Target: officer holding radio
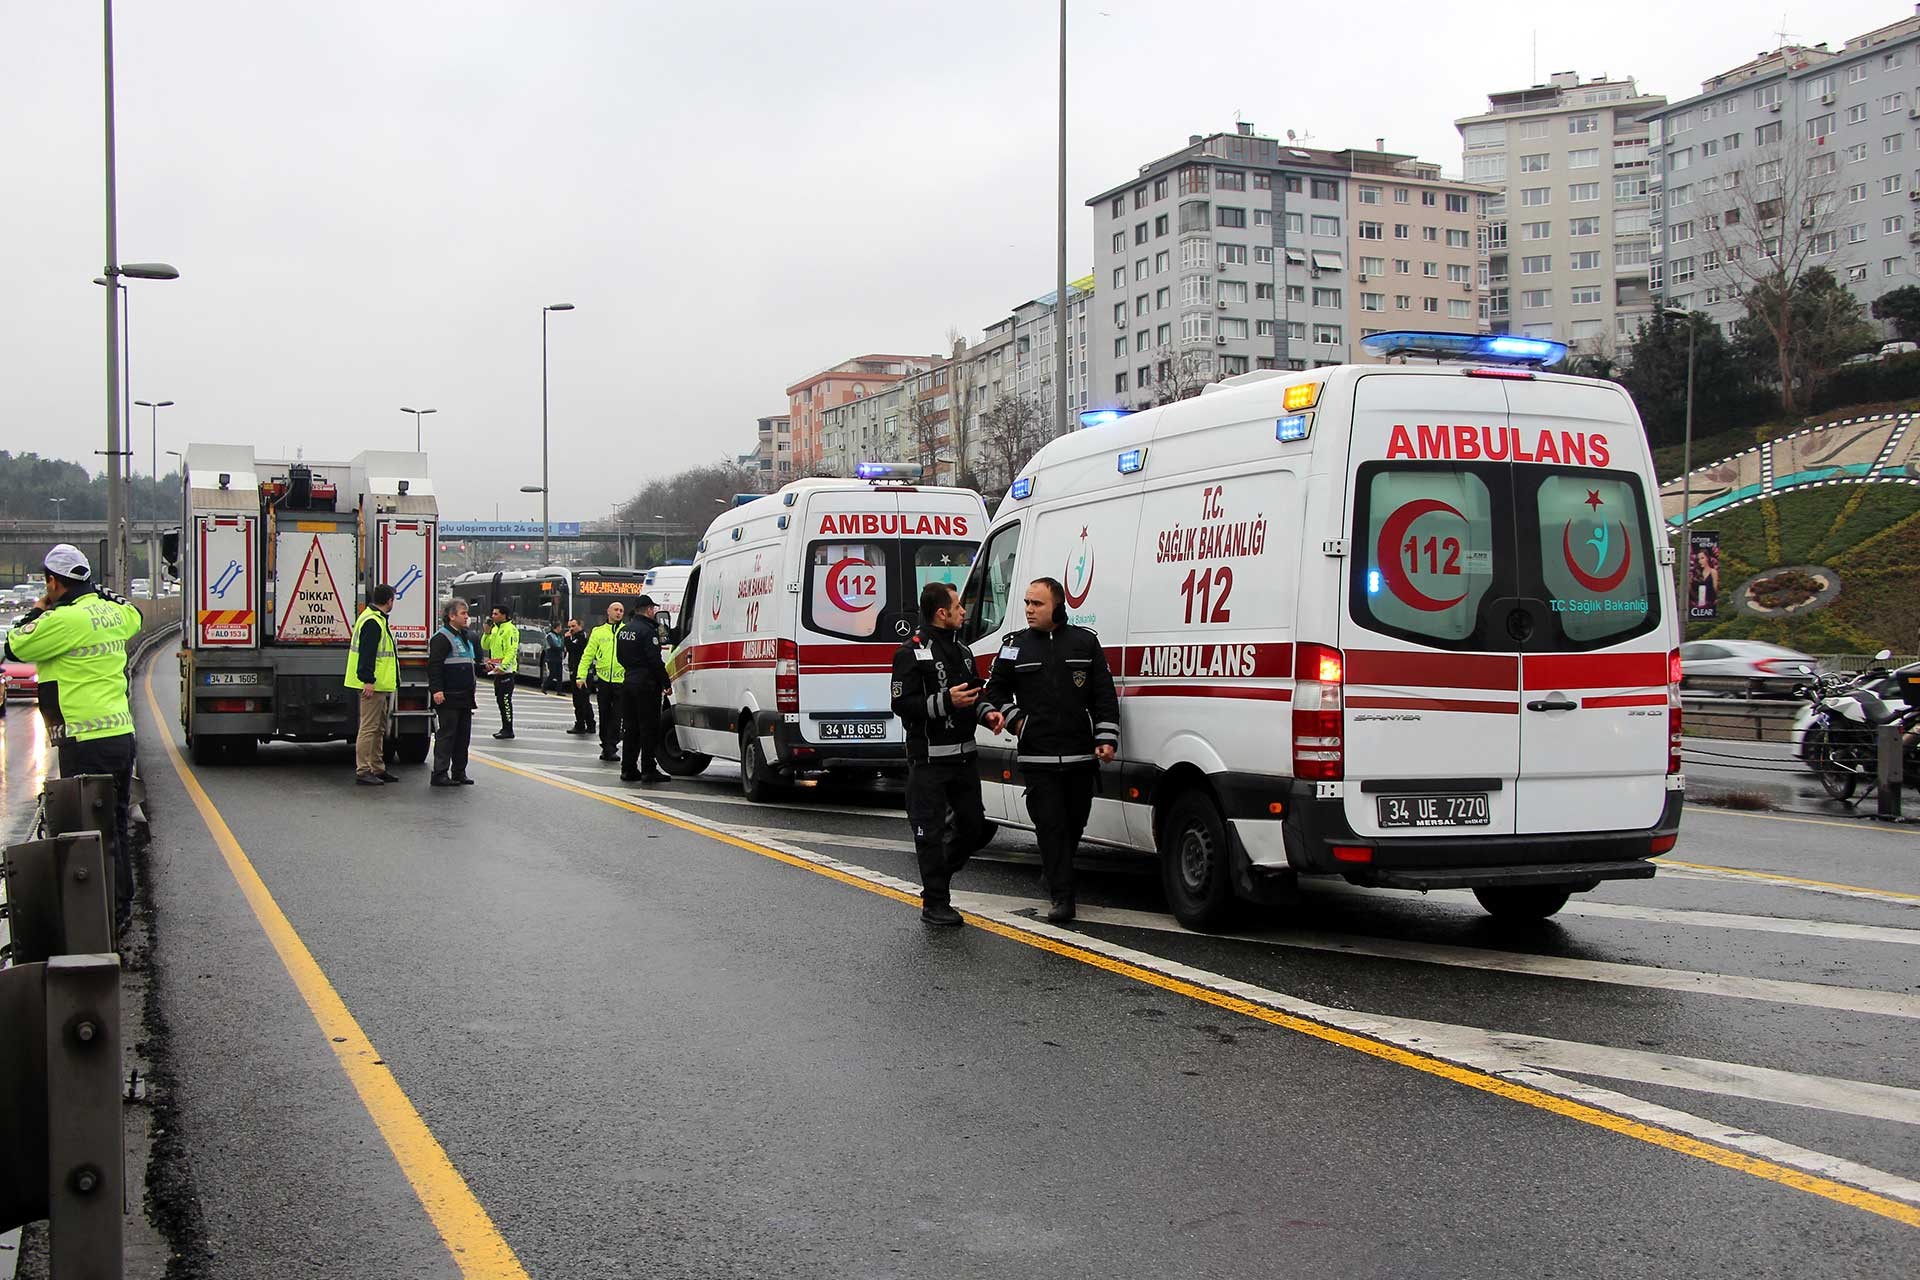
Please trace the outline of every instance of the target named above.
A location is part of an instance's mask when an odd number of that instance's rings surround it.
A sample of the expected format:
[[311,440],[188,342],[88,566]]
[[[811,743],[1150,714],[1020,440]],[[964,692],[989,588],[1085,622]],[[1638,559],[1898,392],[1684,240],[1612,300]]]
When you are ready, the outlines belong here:
[[892,662],[891,706],[905,728],[909,761],[907,804],[923,885],[922,920],[934,925],[959,926],[964,920],[950,902],[950,879],[985,841],[987,830],[973,743],[982,688],[969,651],[957,641],[966,610],[952,584],[932,581],[923,588],[919,601],[923,630],[902,642]]
[[1017,736],[1016,760],[1026,784],[1026,801],[1041,849],[1044,876],[1051,901],[1046,919],[1057,924],[1073,920],[1076,910],[1073,859],[1088,820],[1098,781],[1098,765],[1115,759],[1119,737],[1118,698],[1102,645],[1094,632],[1067,623],[1064,586],[1053,578],[1041,578],[1030,583],[1023,602],[1029,628],[1009,636],[995,660],[980,708],[981,722],[996,733],[1004,727]]

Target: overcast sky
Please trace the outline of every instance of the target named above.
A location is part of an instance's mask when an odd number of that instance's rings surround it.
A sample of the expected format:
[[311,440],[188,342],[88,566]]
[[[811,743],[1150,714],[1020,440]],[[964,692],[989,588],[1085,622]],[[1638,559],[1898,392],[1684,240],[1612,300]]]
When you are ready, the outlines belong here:
[[[131,284],[134,397],[177,401],[160,415],[160,449],[220,440],[335,461],[369,447],[411,447],[413,421],[398,406],[430,407],[425,444],[448,517],[537,516],[540,418],[540,306],[566,300],[579,310],[551,317],[553,518],[596,518],[656,474],[750,449],[755,416],[784,411],[786,384],[860,351],[931,352],[1053,285],[1056,7],[1049,0],[624,2],[124,0],[117,7],[120,258],[177,264],[178,282]],[[1485,95],[1563,70],[1638,77],[1643,90],[1687,97],[1702,79],[1775,44],[1781,9],[1738,2],[1493,5],[1439,3],[1293,4],[1240,0],[1185,7],[1143,0],[1071,0],[1069,185],[1073,274],[1090,264],[1088,197],[1198,134],[1231,129],[1237,116],[1276,137],[1293,128],[1321,147],[1386,145],[1460,170],[1455,117],[1484,108]],[[104,440],[104,302],[91,280],[104,264],[100,6],[13,0],[0,43],[0,254],[0,446],[97,465]],[[1908,4],[1831,0],[1791,5],[1784,22],[1795,40],[1839,42],[1912,12]],[[136,469],[148,469],[147,411],[138,411]]]

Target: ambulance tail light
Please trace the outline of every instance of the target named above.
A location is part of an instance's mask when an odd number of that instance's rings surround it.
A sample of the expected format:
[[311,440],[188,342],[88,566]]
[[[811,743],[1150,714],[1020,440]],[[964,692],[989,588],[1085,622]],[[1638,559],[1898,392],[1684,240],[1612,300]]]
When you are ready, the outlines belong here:
[[1683,771],[1683,713],[1681,695],[1682,663],[1680,652],[1677,648],[1670,652],[1668,672],[1668,705],[1669,753],[1667,771],[1668,775],[1677,775]]
[[1294,777],[1317,781],[1338,781],[1344,778],[1344,657],[1336,647],[1304,642],[1296,646],[1295,661],[1296,683],[1291,704]]
[[799,709],[799,666],[797,645],[793,640],[782,639],[777,642],[774,669],[776,710],[783,713],[797,713]]

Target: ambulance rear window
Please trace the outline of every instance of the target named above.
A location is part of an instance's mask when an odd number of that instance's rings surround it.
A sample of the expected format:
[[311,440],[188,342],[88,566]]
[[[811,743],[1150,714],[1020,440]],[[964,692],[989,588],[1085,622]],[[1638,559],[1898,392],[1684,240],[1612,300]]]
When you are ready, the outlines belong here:
[[1356,619],[1372,629],[1445,648],[1485,648],[1495,643],[1481,606],[1498,581],[1511,578],[1510,554],[1498,543],[1508,501],[1501,467],[1491,483],[1476,466],[1441,463],[1373,464],[1362,468],[1359,480],[1355,528],[1360,544],[1352,550],[1357,580],[1352,602]]
[[892,540],[865,542],[818,541],[810,545],[805,592],[808,625],[816,632],[858,640],[872,639],[879,630],[882,615],[895,605],[896,589],[893,580],[893,565],[896,543]]
[[1659,621],[1658,575],[1648,540],[1650,521],[1638,478],[1629,473],[1575,468],[1521,468],[1515,478],[1522,556],[1533,562],[1523,567],[1523,578],[1535,584],[1527,594],[1546,599],[1548,613],[1536,640],[1557,648],[1591,648],[1646,631]]

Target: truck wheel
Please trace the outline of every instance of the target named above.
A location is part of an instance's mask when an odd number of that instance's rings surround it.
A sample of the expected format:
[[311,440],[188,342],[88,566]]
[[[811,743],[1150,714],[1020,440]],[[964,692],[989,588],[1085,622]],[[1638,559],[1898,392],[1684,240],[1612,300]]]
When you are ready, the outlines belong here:
[[768,802],[774,800],[781,790],[769,765],[762,752],[752,724],[742,725],[740,732],[740,763],[743,792],[747,799],[756,802]]
[[396,754],[401,762],[411,765],[418,765],[426,761],[431,751],[431,737],[426,734],[401,736],[397,741]]
[[670,713],[663,713],[658,752],[659,760],[666,773],[674,777],[694,777],[704,772],[712,760],[711,756],[699,753],[684,751],[678,741],[676,727]]
[[1571,891],[1563,886],[1500,886],[1474,889],[1473,893],[1484,909],[1497,919],[1505,921],[1537,921],[1546,919],[1559,912],[1569,899]]
[[214,763],[221,758],[222,737],[202,733],[189,735],[188,741],[190,758],[196,764],[206,765]]
[[226,735],[227,757],[230,763],[249,763],[256,757],[259,744],[258,738],[246,735]]
[[1164,894],[1172,914],[1185,927],[1197,930],[1215,930],[1227,924],[1236,906],[1231,880],[1228,834],[1213,802],[1203,791],[1188,791],[1177,799],[1162,824],[1159,839]]

